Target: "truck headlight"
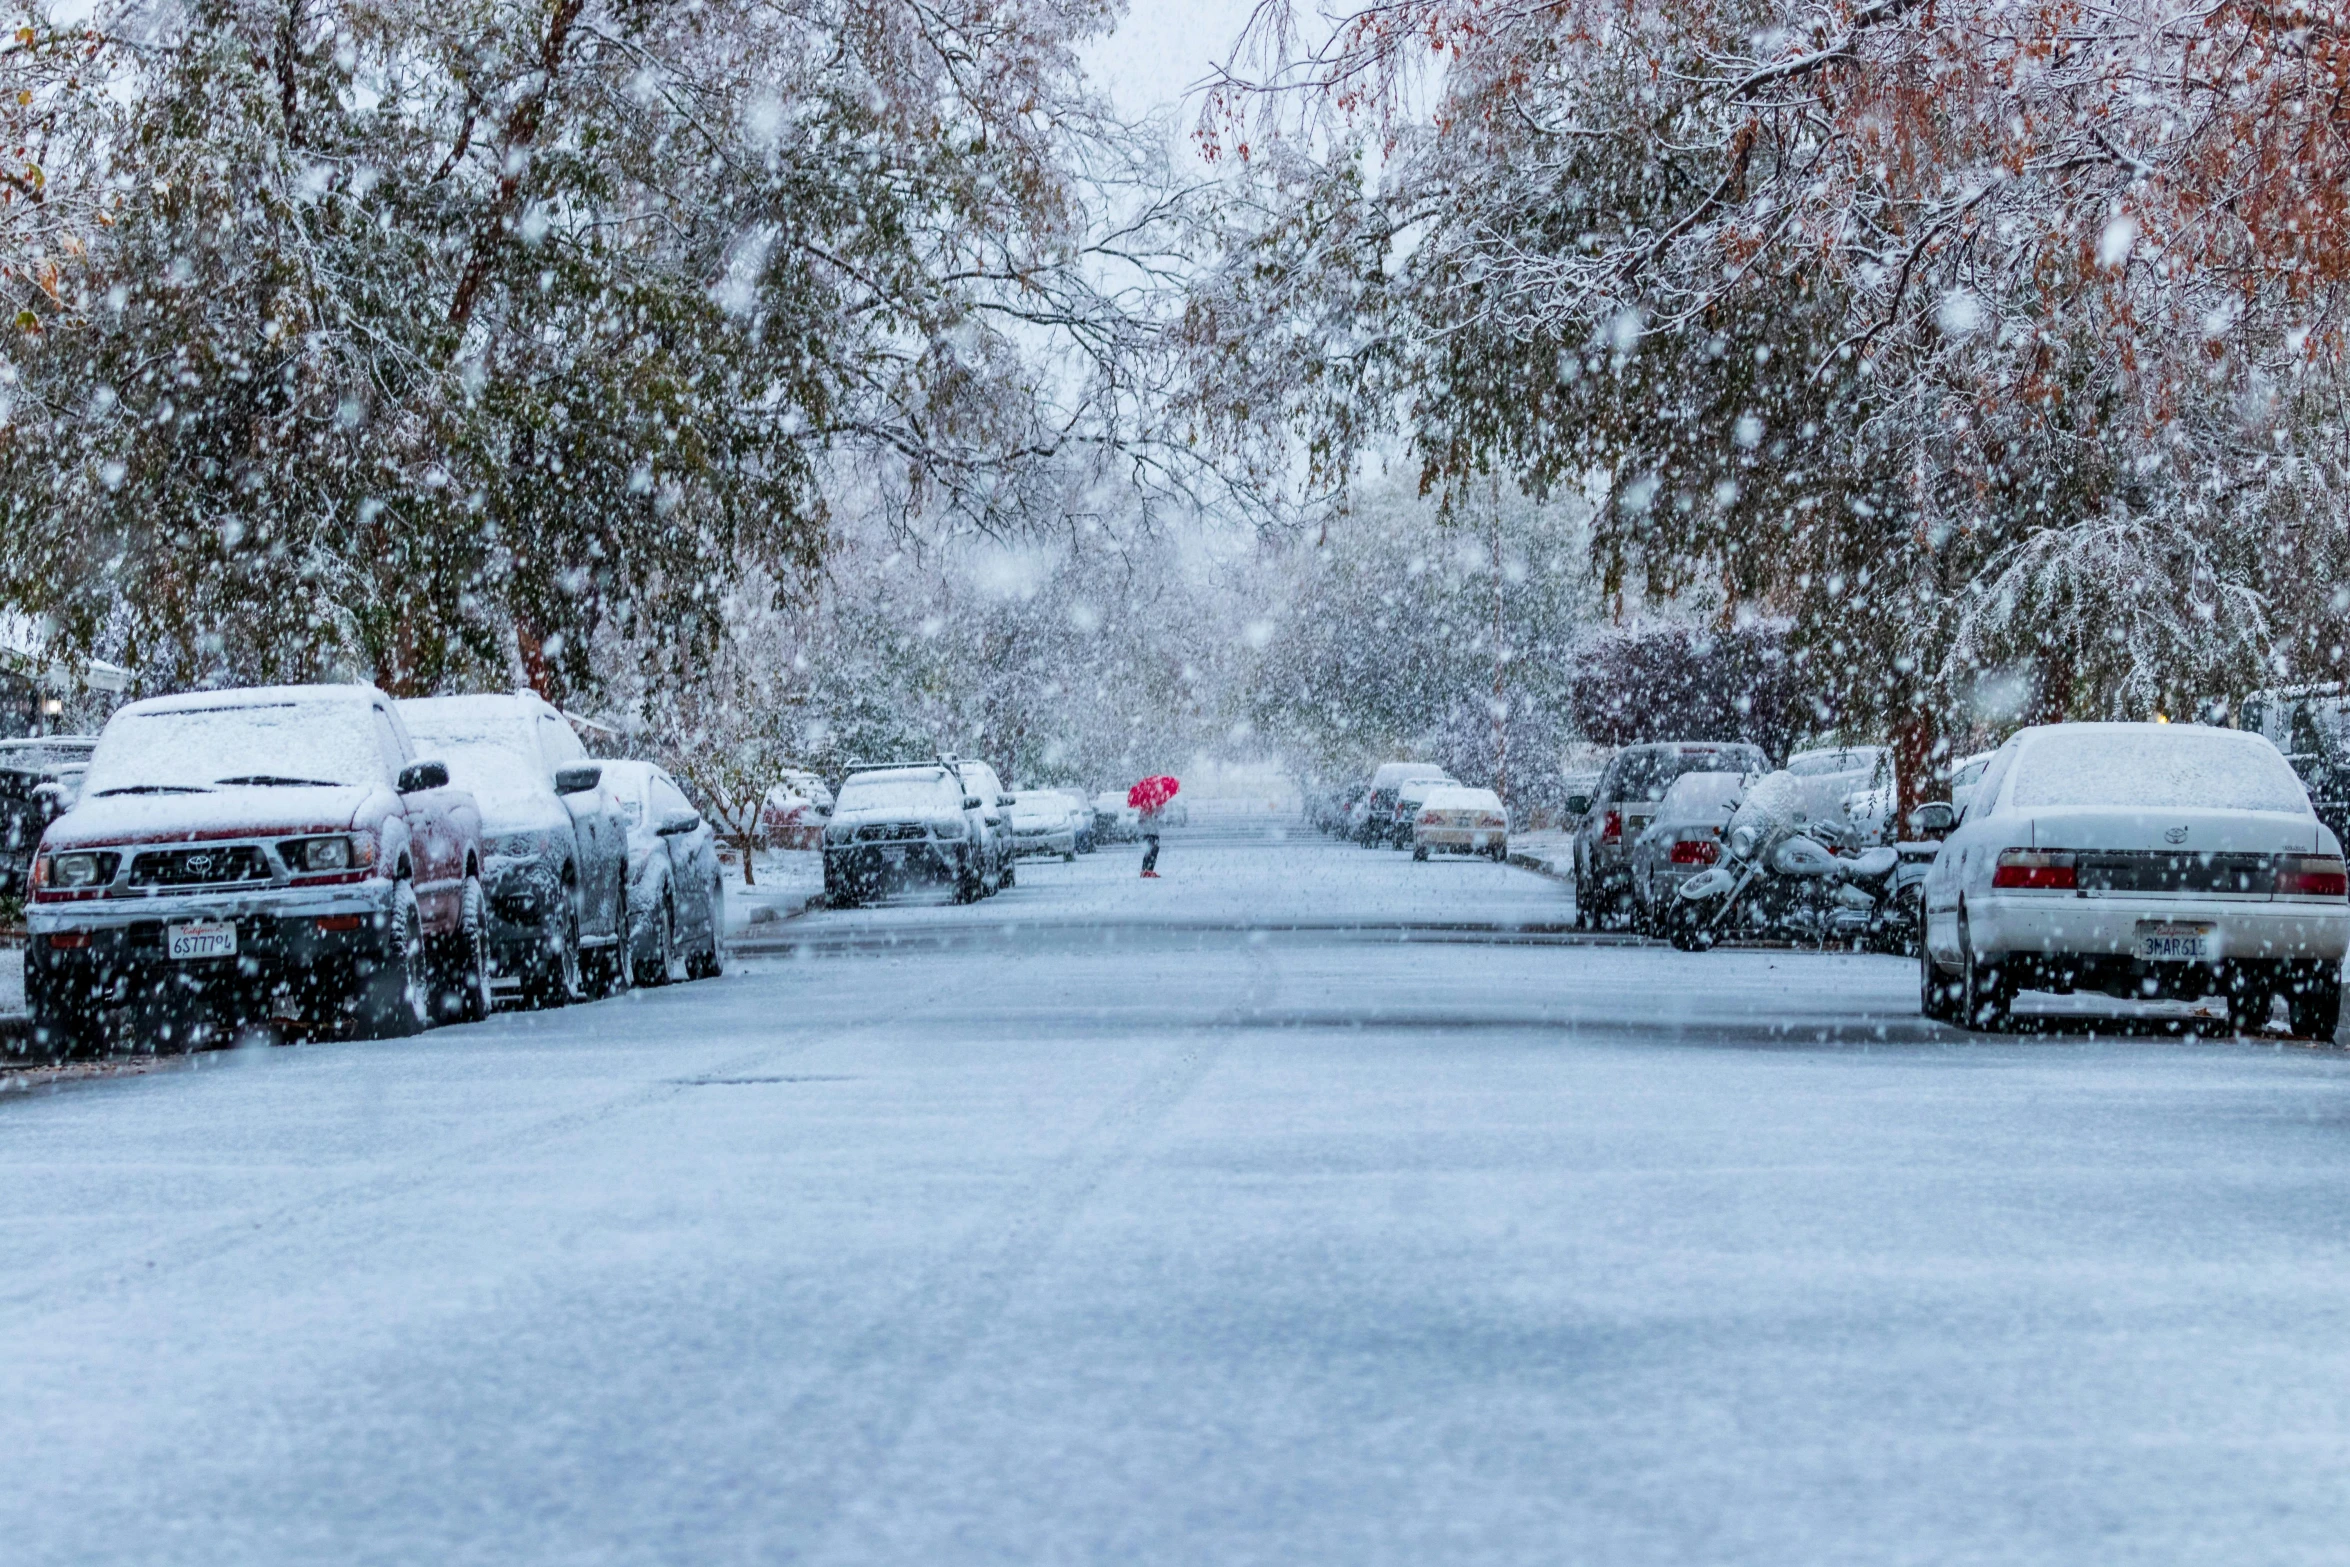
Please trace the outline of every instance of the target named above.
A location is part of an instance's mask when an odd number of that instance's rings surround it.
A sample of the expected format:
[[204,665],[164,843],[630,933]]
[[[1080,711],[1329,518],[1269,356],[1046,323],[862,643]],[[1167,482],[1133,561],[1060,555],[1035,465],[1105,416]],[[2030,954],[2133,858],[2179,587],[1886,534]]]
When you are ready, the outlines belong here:
[[945,840],[960,840],[968,836],[968,825],[964,819],[957,817],[932,822],[932,832],[935,838]]
[[299,873],[330,873],[350,870],[373,863],[373,845],[371,841],[341,835],[287,841],[280,844],[280,852],[290,870]]
[[85,890],[101,886],[111,882],[118,857],[110,854],[82,853],[63,853],[50,857],[47,885],[57,890]]

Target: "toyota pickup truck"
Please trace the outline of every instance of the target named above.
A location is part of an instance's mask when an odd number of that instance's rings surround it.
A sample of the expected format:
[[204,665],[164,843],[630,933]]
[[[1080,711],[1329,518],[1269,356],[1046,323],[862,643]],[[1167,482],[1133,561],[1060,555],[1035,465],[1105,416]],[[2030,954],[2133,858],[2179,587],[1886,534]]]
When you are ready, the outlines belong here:
[[34,861],[27,912],[26,996],[36,1046],[52,1052],[129,1037],[145,1044],[188,1047],[231,1036],[241,1025],[282,1021],[379,1037],[413,1034],[435,1019],[485,1016],[490,1002],[478,808],[438,761],[420,758],[391,701],[371,686],[284,686],[181,694],[133,703],[116,713],[98,740],[75,807],[47,827]]

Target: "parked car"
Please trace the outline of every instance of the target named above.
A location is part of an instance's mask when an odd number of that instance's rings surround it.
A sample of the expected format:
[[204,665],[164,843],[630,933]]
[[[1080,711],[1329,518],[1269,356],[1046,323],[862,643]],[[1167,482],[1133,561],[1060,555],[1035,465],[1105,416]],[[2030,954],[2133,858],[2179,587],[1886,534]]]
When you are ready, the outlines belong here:
[[2342,961],[2350,945],[2350,899],[2340,841],[2315,815],[2307,790],[2275,746],[2261,735],[2194,725],[2097,723],[2036,726],[2019,731],[1998,750],[1924,880],[1920,1006],[1926,1015],[1993,1031],[2007,1026],[2018,989],[2097,990],[2117,997],[2224,998],[2236,1028],[2265,1026],[2275,997],[2285,998],[2295,1034],[2330,1040],[2339,1024]]
[[1350,836],[1367,847],[1396,843],[1395,799],[1397,791],[1404,782],[1417,779],[1449,779],[1444,768],[1436,764],[1416,762],[1390,762],[1375,769],[1361,808],[1361,817]]
[[1483,855],[1498,861],[1507,859],[1509,820],[1506,808],[1494,790],[1448,784],[1431,787],[1417,803],[1412,829],[1413,860],[1426,862],[1434,853]]
[[1321,790],[1314,793],[1308,800],[1308,820],[1315,829],[1327,835],[1337,835],[1346,833],[1351,810],[1369,791],[1368,782],[1359,782],[1334,790]]
[[1603,771],[1588,811],[1573,832],[1573,871],[1578,921],[1588,927],[1627,920],[1631,912],[1631,848],[1652,820],[1669,786],[1683,774],[1694,772],[1758,773],[1769,770],[1768,759],[1758,746],[1742,742],[1683,741],[1638,744],[1620,749]]
[[1092,802],[1094,833],[1097,842],[1130,842],[1138,838],[1140,829],[1140,814],[1138,809],[1127,804],[1124,790],[1108,790],[1096,795]]
[[990,830],[991,797],[983,793],[984,780],[947,758],[935,762],[873,767],[851,772],[841,786],[824,840],[825,897],[832,908],[847,908],[918,881],[952,885],[957,902],[974,902],[1009,881],[1009,836]]
[[21,897],[25,892],[34,853],[46,826],[71,807],[97,740],[91,736],[54,736],[0,741],[0,897]]
[[402,700],[399,712],[423,748],[446,762],[456,783],[472,791],[482,812],[493,972],[516,983],[526,1005],[559,1007],[582,994],[602,995],[627,986],[630,972],[621,948],[627,920],[628,834],[618,802],[602,785],[602,773],[561,713],[534,693],[526,692]]
[[1634,842],[1628,858],[1634,923],[1642,930],[1663,936],[1680,885],[1721,859],[1721,835],[1738,804],[1748,779],[1744,774],[1729,772],[1690,772],[1671,782],[1646,825]]
[[2341,683],[2323,683],[2257,691],[2245,700],[2239,712],[2239,727],[2264,736],[2279,748],[2305,785],[2317,815],[2339,837],[2350,837],[2350,695]]
[[135,702],[117,711],[97,740],[77,807],[48,826],[32,870],[24,985],[37,1045],[65,1051],[126,1029],[163,1044],[196,1044],[278,1018],[380,1038],[414,1033],[436,1019],[482,1017],[490,1005],[479,811],[438,760],[421,758],[391,701],[370,686],[289,686],[199,692]]
[[759,837],[767,849],[812,850],[821,849],[823,829],[834,802],[831,790],[815,773],[799,769],[787,769],[763,800],[759,818]]
[[672,776],[655,764],[639,760],[604,761],[604,787],[614,797],[626,826],[629,861],[627,953],[634,985],[652,985],[717,976],[723,970],[724,882],[715,831]]
[[1382,837],[1384,842],[1397,850],[1413,848],[1417,821],[1424,801],[1434,789],[1461,786],[1448,776],[1409,778],[1397,786],[1390,824]]
[[1072,822],[1075,851],[1081,855],[1096,853],[1095,828],[1095,817],[1091,801],[1072,790],[1056,791],[1067,804]]
[[1810,830],[1854,849],[1876,846],[1890,840],[1899,792],[1891,748],[1872,745],[1823,747],[1791,754],[1784,769],[1795,779]]
[[1067,796],[1053,790],[1014,791],[1010,809],[1016,854],[1027,856],[1057,855],[1067,861],[1076,859],[1078,831],[1076,817]]

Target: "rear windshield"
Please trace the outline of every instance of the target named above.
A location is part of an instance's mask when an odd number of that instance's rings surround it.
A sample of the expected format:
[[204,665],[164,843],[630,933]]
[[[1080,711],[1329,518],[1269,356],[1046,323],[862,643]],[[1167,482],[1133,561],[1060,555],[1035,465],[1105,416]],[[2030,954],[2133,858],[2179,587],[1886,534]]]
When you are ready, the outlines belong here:
[[110,722],[97,745],[83,787],[90,798],[123,791],[202,790],[239,786],[229,780],[278,780],[350,785],[384,781],[387,769],[370,709],[356,701],[293,701],[281,703],[123,712]]
[[935,777],[888,777],[866,778],[853,776],[844,783],[838,797],[836,809],[840,812],[895,810],[927,812],[959,812],[961,797],[953,786]]
[[2242,733],[2185,726],[2162,726],[2145,729],[2061,729],[2036,739],[2018,760],[2011,798],[2014,807],[2112,806],[2126,808],[2225,808],[2310,815],[2307,793],[2281,755],[2263,739]]
[[1694,820],[1727,815],[1740,798],[1744,783],[1743,774],[1724,772],[1695,772],[1686,774],[1674,782],[1667,791],[1660,807],[1660,816]]

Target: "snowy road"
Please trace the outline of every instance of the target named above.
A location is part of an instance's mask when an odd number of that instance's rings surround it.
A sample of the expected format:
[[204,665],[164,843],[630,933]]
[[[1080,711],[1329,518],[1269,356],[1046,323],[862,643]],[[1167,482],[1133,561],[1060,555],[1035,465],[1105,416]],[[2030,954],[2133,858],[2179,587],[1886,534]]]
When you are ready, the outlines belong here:
[[2340,1561],[2350,1545],[2350,1057],[2296,1048],[2071,1037],[1983,1043],[1917,1021],[1913,969],[1890,959],[1584,945],[1556,935],[1561,890],[1526,872],[1306,843],[1251,847],[1172,838],[1159,884],[1134,881],[1132,851],[1022,868],[1020,888],[976,908],[890,907],[790,921],[722,981],[384,1044],[241,1051],[162,1073],[0,1101],[3,1231],[0,1536],[8,1562],[2002,1563]]

